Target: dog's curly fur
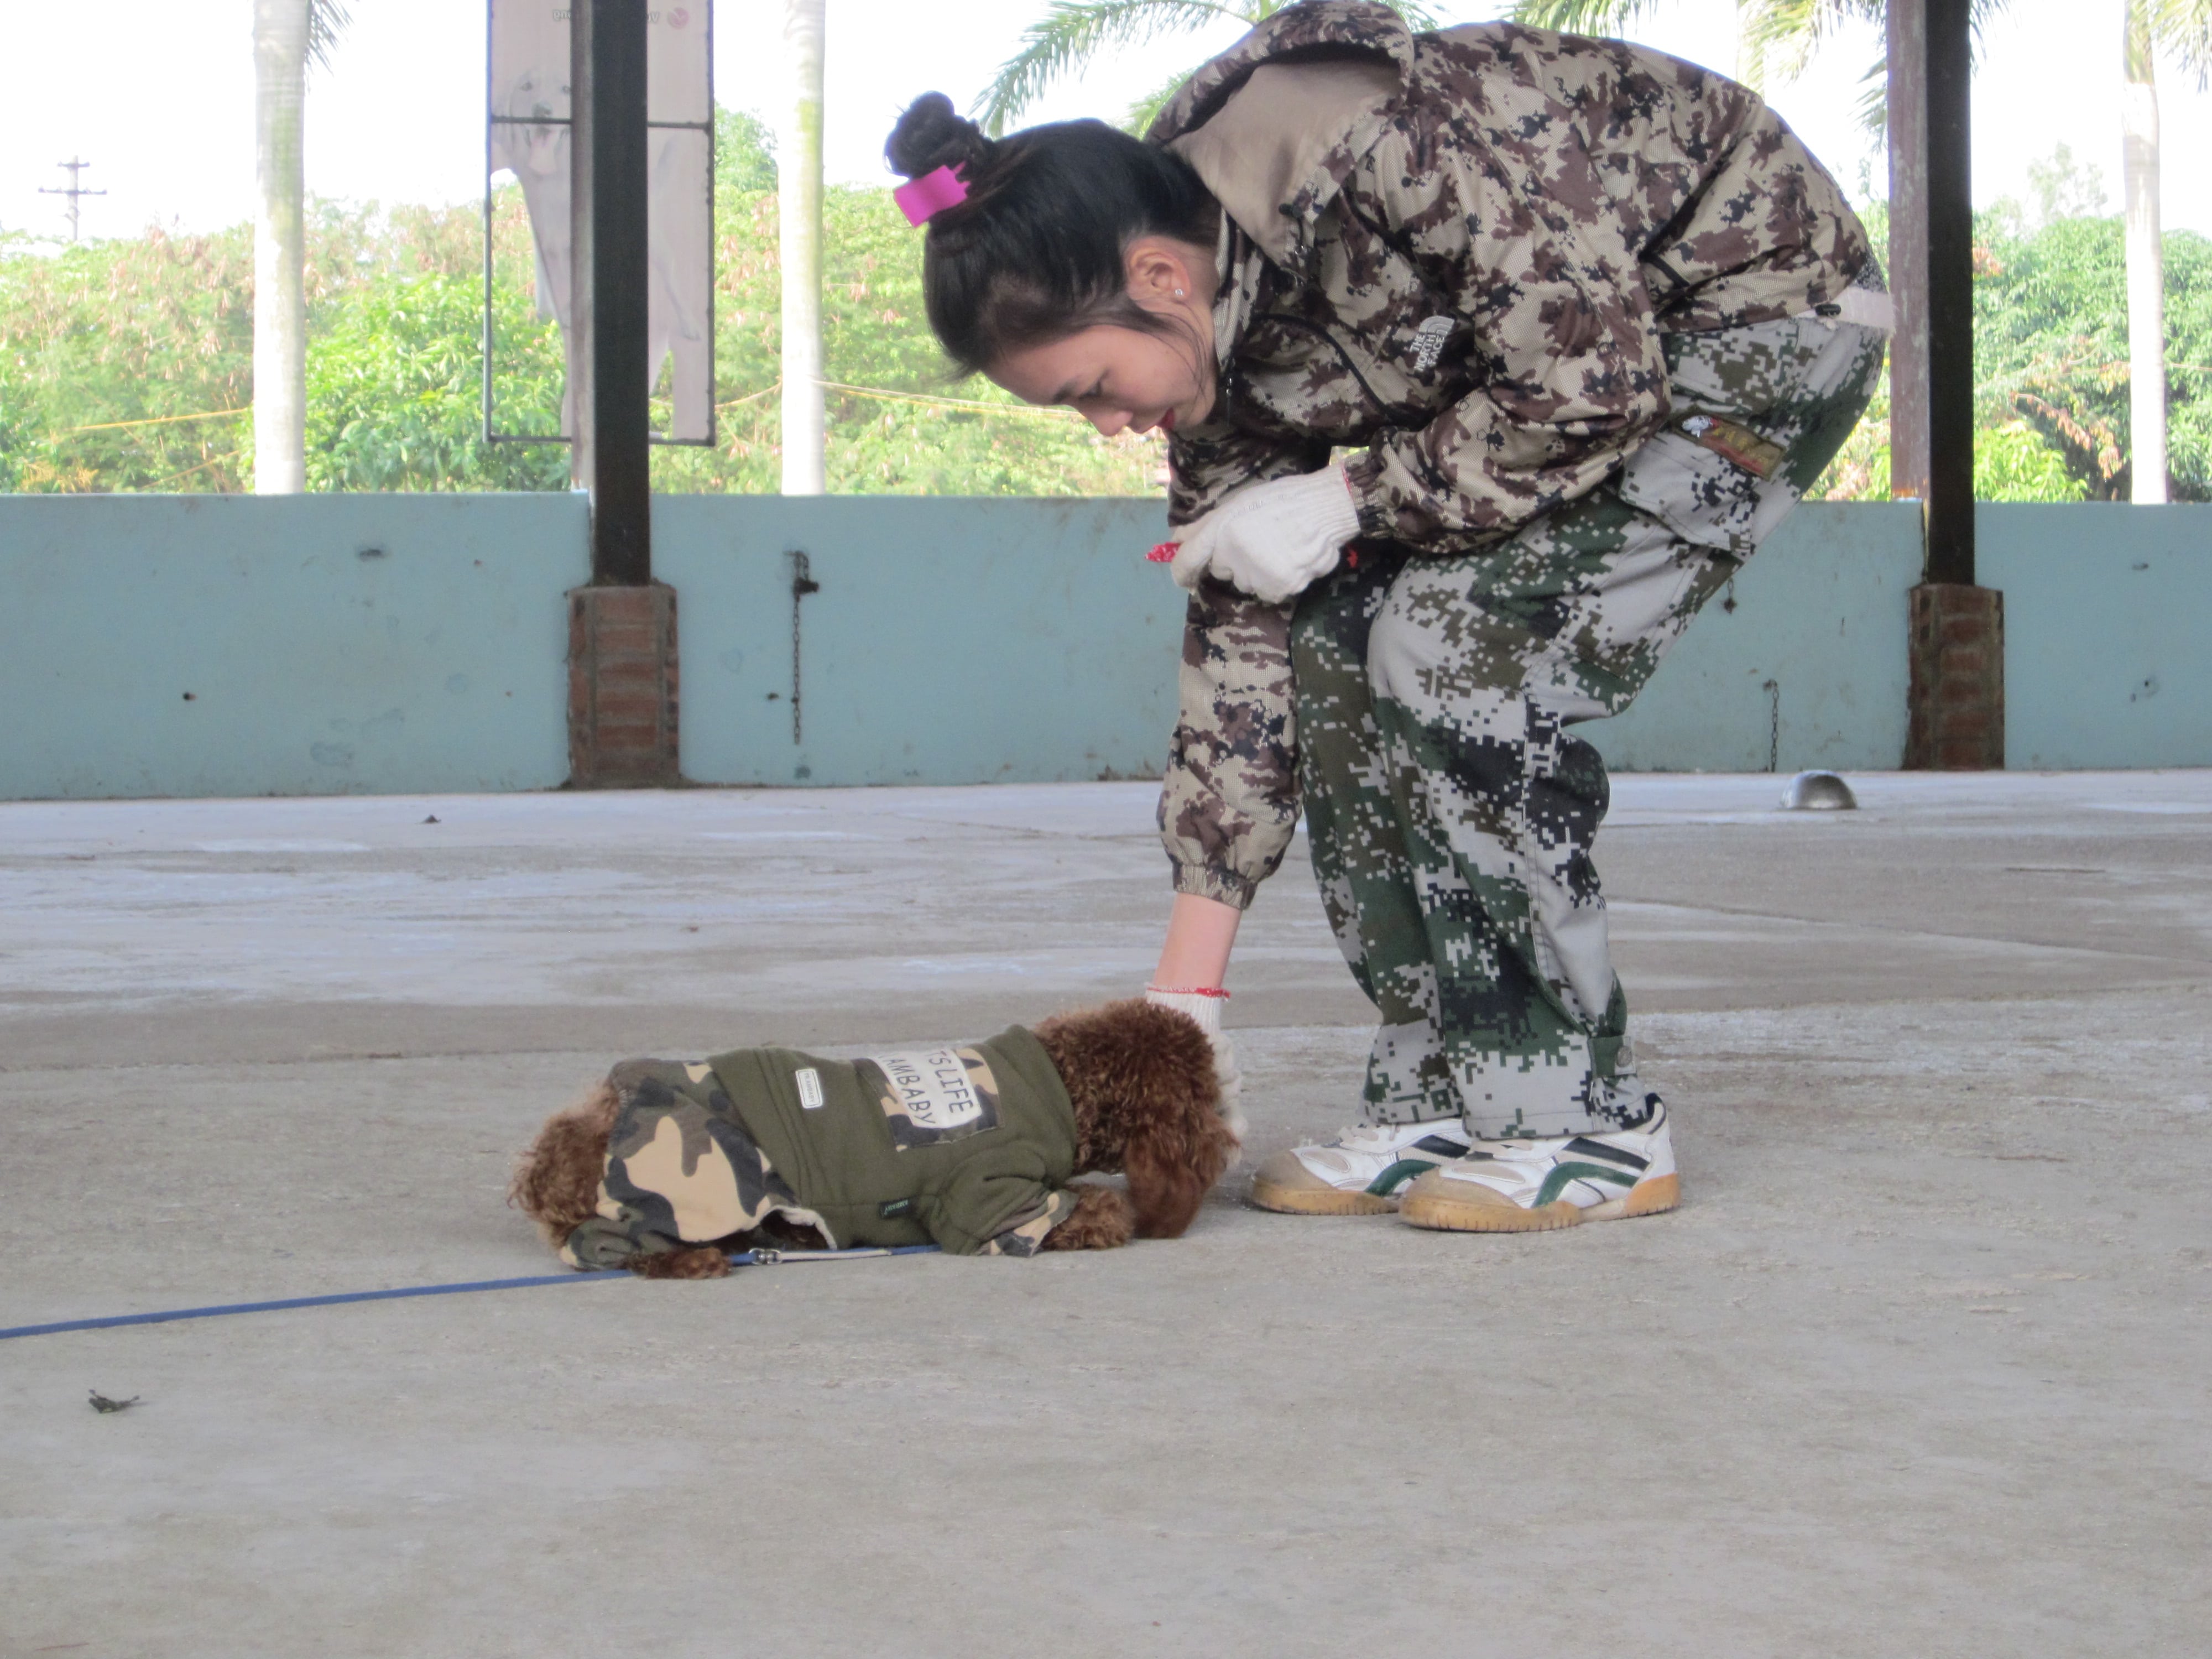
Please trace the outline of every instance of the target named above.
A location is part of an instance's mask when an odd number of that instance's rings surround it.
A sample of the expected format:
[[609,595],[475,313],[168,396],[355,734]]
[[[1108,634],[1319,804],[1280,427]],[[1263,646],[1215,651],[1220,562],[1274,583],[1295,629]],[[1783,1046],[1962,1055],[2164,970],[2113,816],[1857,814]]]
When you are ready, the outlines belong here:
[[[1220,1117],[1220,1096],[1211,1043],[1188,1018],[1138,999],[1047,1018],[1034,1029],[1071,1097],[1079,1140],[1075,1174],[1125,1173],[1127,1191],[1089,1182],[1078,1186],[1076,1209],[1046,1237],[1045,1249],[1115,1249],[1134,1237],[1171,1238],[1180,1236],[1237,1153],[1237,1141]],[[574,1228],[595,1215],[608,1143],[621,1103],[611,1085],[601,1081],[576,1103],[549,1119],[517,1164],[508,1196],[556,1249]],[[727,1252],[765,1244],[822,1246],[819,1234],[774,1219],[759,1231],[632,1260],[631,1271],[652,1278],[716,1278],[730,1272]]]
[[1139,999],[1046,1019],[1034,1029],[1068,1091],[1078,1128],[1077,1173],[1125,1172],[1134,1234],[1146,1238],[1174,1238],[1185,1231],[1207,1193],[1234,1158],[1237,1144],[1220,1116],[1220,1096],[1211,1043],[1189,1018]]

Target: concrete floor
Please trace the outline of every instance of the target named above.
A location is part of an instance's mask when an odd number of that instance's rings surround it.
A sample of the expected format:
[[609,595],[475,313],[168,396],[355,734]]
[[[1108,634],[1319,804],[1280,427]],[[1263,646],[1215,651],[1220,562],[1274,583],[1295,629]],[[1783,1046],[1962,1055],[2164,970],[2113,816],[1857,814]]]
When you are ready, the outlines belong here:
[[[1686,1203],[1669,1218],[1519,1239],[1424,1235],[1388,1218],[1298,1221],[1240,1208],[1235,1176],[1183,1242],[1024,1262],[936,1258],[753,1270],[706,1285],[614,1280],[0,1342],[0,1652],[171,1656],[666,1654],[1133,1655],[2198,1655],[2207,1650],[2212,1164],[2212,774],[1861,779],[1858,814],[1778,814],[1776,779],[1623,777],[1600,853],[1647,1072],[1675,1104]],[[978,1032],[1141,986],[1164,906],[1146,787],[0,805],[0,1118],[9,1148],[0,1323],[545,1271],[550,1259],[500,1197],[508,1159],[542,1115],[613,1059],[775,1038],[823,1046]],[[1255,908],[1232,979],[1256,1157],[1352,1117],[1366,1016],[1326,933],[1300,849]],[[145,1403],[95,1416],[86,1389]]]

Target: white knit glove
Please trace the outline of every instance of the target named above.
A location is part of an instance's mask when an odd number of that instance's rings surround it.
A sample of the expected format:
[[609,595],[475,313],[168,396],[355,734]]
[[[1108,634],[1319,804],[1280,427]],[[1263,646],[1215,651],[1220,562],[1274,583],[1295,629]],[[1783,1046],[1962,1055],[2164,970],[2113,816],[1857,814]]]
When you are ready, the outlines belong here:
[[1216,1073],[1221,1097],[1220,1115],[1233,1138],[1241,1145],[1245,1138],[1248,1127],[1240,1109],[1242,1076],[1232,1041],[1220,1028],[1220,1015],[1227,997],[1225,993],[1207,994],[1146,987],[1146,1001],[1184,1014],[1198,1024],[1213,1048]]
[[1358,512],[1341,466],[1334,463],[1316,472],[1247,485],[1229,495],[1213,510],[1184,530],[1171,569],[1176,582],[1194,591],[1206,573],[1270,605],[1286,601],[1335,568],[1345,547],[1360,531]]

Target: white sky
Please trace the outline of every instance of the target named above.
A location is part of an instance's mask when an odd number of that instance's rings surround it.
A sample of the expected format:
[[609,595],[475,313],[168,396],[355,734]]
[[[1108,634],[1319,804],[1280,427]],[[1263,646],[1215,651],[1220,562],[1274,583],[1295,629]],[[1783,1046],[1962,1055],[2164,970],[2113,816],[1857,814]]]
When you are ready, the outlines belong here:
[[[82,203],[86,235],[132,234],[153,221],[199,229],[247,218],[252,207],[251,0],[108,0],[98,7],[45,0],[0,0],[0,228],[61,234],[64,203],[37,190],[67,182],[53,163],[76,155],[92,162],[84,182],[110,193]],[[393,201],[470,201],[481,192],[483,15],[480,0],[352,0],[354,27],[332,69],[311,82],[307,147],[308,188],[325,196]],[[2025,168],[2063,142],[2103,172],[2110,200],[2118,204],[2120,0],[2018,0],[1995,28],[1976,94],[1976,201],[2029,195]],[[922,90],[943,89],[964,107],[1043,6],[1040,0],[829,0],[827,166],[836,181],[888,182],[879,158],[882,140],[902,104]],[[1798,82],[1769,88],[1771,99],[1854,194],[1870,149],[1852,118],[1859,76],[1881,49],[1870,30],[1837,40]],[[2161,73],[2165,224],[2212,231],[2212,98],[2171,68]],[[781,80],[780,0],[725,0],[717,15],[717,90],[722,102],[772,115]],[[1034,119],[1093,113],[1116,118],[1136,95],[1237,37],[1228,25],[1210,34],[1167,41],[1111,61],[1031,113]],[[1735,66],[1732,0],[1665,0],[1637,39],[1728,71]],[[1435,9],[1460,21],[1492,15],[1492,7],[1443,2]]]

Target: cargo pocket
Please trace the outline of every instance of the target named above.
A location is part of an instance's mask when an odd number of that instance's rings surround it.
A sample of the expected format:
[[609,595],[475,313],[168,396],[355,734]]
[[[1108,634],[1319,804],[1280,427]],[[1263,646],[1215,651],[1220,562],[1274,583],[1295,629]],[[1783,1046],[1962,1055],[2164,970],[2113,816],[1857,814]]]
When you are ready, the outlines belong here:
[[1624,501],[1656,520],[1685,540],[1724,551],[1738,560],[1747,558],[1756,544],[1756,531],[1759,527],[1760,479],[1749,467],[1670,427],[1653,436],[1627,459],[1614,488]]

